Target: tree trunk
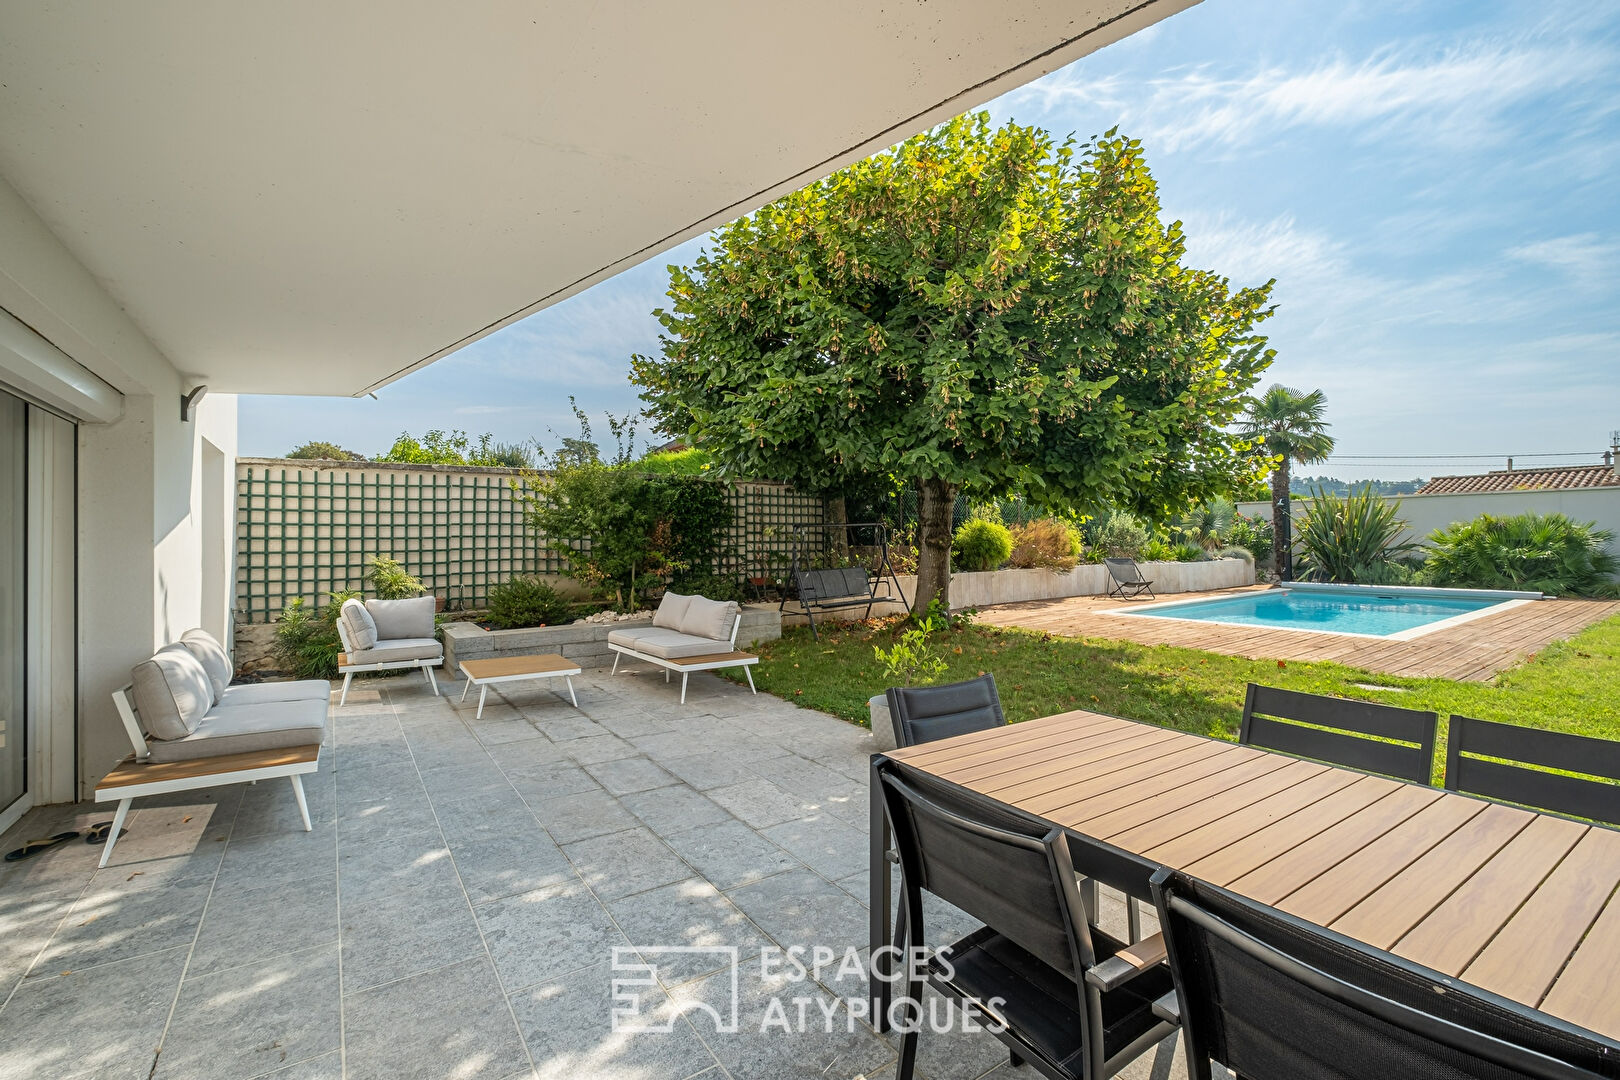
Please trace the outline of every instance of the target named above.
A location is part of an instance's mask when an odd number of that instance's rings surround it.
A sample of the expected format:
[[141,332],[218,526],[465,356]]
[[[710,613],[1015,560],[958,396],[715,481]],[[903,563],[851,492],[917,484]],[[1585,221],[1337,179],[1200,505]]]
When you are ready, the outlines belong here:
[[920,484],[918,541],[919,559],[916,590],[912,605],[913,614],[920,617],[926,613],[933,598],[938,597],[942,605],[949,606],[951,529],[956,493],[955,486],[938,479],[924,479]]
[[838,527],[827,529],[828,537],[829,553],[834,557],[836,565],[842,566],[849,564],[849,530],[842,527],[848,522],[846,500],[840,495],[826,501],[828,519],[830,524]]
[[1273,554],[1273,567],[1280,581],[1292,581],[1291,503],[1289,465],[1285,458],[1272,472]]

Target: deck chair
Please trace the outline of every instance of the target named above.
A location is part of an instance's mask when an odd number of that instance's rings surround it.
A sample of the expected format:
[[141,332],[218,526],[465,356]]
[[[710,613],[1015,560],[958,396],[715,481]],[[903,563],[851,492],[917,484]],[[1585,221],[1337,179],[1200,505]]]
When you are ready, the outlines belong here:
[[1106,558],[1104,561],[1114,585],[1106,595],[1122,599],[1131,599],[1145,594],[1151,600],[1157,600],[1152,588],[1153,582],[1143,576],[1139,566],[1132,558]]

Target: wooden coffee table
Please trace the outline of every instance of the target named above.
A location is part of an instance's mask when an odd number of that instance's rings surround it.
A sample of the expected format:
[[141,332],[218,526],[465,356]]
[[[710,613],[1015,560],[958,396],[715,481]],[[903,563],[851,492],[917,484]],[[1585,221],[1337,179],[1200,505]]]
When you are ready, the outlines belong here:
[[567,684],[572,703],[578,708],[577,698],[570,677],[583,671],[578,665],[558,654],[539,654],[533,655],[462,661],[459,666],[466,679],[461,701],[465,701],[467,691],[473,684],[481,687],[476,718],[481,718],[489,685],[497,683],[563,677]]

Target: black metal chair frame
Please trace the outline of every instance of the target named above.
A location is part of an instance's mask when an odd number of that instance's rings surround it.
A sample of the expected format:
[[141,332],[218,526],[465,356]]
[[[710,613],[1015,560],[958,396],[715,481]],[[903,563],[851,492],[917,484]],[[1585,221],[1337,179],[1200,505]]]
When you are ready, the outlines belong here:
[[[1006,723],[993,675],[987,673],[974,679],[940,686],[888,688],[885,693],[891,715],[897,747],[908,747],[919,743],[1001,726]],[[989,711],[982,724],[977,717],[971,724],[959,724],[940,734],[919,739],[915,724],[949,715],[967,716],[965,712],[938,713],[928,716],[915,716],[918,704],[947,698],[952,691],[966,691],[981,686],[988,688],[989,704],[982,707]]]
[[[1013,1028],[1006,1017],[967,997],[936,961],[930,963],[927,981],[941,993],[975,1009],[990,1021],[988,1029],[1009,1049],[1014,1065],[1026,1062],[1053,1080],[1105,1080],[1176,1031],[1176,1022],[1156,1017],[1157,1022],[1109,1058],[1103,1058],[1103,997],[1160,966],[1139,967],[1116,955],[1099,962],[1091,926],[1071,853],[1071,838],[1061,829],[1029,817],[1030,832],[1014,832],[971,819],[938,805],[902,777],[892,762],[874,770],[874,778],[882,783],[886,815],[894,832],[902,872],[900,903],[911,932],[896,943],[904,948],[925,943],[920,881],[924,878],[919,842],[912,831],[908,810],[996,842],[1045,855],[1066,932],[1070,967],[1074,974],[1076,1021],[1085,1024],[1083,1070],[1078,1074],[1047,1057],[1040,1047]],[[896,1080],[912,1080],[919,1031],[914,1025],[902,1037]],[[988,807],[994,815],[1021,821],[1026,815],[962,789],[953,793],[963,803]],[[903,998],[921,1007],[921,981],[907,964]],[[996,930],[991,925],[955,944],[968,944]],[[1098,858],[1106,863],[1114,853],[1098,850]]]
[[1250,683],[1247,688],[1239,739],[1240,743],[1428,785],[1432,776],[1438,721],[1437,713],[1310,694]]
[[[861,567],[830,569],[811,569],[802,564],[809,544],[803,526],[796,528],[790,574],[794,584],[794,597],[783,597],[778,609],[787,614],[790,598],[799,604],[798,614],[806,615],[814,640],[819,640],[814,613],[865,606],[864,618],[870,618],[872,605],[881,600],[904,600],[904,595],[890,560],[888,550],[889,527],[881,522],[858,522],[853,523],[829,523],[812,528],[849,530],[872,529],[879,552],[878,564],[873,572]],[[853,589],[848,585],[845,570],[859,570],[862,581],[860,589]],[[839,584],[830,584],[836,574]]]
[[[1620,780],[1620,742],[1475,719],[1453,714],[1449,722],[1445,783],[1448,790],[1515,803],[1534,808],[1620,826],[1620,786],[1587,777]],[[1580,773],[1585,777],[1545,771],[1530,766]],[[1494,762],[1470,755],[1501,759]]]
[[[1468,986],[1344,936],[1162,867],[1151,880],[1176,992],[1155,1004],[1155,1013],[1180,1022],[1191,1080],[1210,1080],[1212,1060],[1260,1080],[1279,1079],[1253,1070],[1254,1063],[1229,1061],[1222,1047],[1223,1018],[1235,996],[1224,992],[1218,1002],[1195,992],[1195,980],[1220,980],[1205,969],[1197,944],[1184,938],[1182,921],[1252,958],[1278,976],[1312,990],[1344,1008],[1451,1051],[1472,1056],[1496,1068],[1537,1080],[1596,1080],[1620,1076],[1620,1044],[1611,1045],[1579,1029],[1502,997]],[[1212,902],[1247,914],[1255,925],[1273,924],[1306,940],[1320,943],[1322,954],[1403,991],[1404,1002],[1329,973],[1244,930],[1211,908]],[[1581,1066],[1546,1052],[1551,1049],[1586,1062]],[[1345,1060],[1345,1075],[1353,1075],[1354,1061]],[[1323,1024],[1343,1019],[1324,1015]],[[1461,1063],[1451,1060],[1461,1076]]]
[[[1145,593],[1150,600],[1157,600],[1156,595],[1152,589],[1153,582],[1142,575],[1140,567],[1133,558],[1104,558],[1104,563],[1114,583],[1114,587],[1106,595],[1110,597],[1116,597],[1122,600],[1134,599]],[[1123,578],[1117,570],[1126,563],[1130,566],[1133,577],[1129,579]]]

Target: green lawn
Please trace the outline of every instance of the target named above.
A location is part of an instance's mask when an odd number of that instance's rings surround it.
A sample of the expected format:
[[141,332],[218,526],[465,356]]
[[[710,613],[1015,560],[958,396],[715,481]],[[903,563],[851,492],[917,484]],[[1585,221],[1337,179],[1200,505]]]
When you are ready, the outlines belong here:
[[[1452,713],[1620,740],[1620,619],[1605,621],[1499,675],[1493,683],[1462,683],[1441,679],[1401,679],[1329,663],[1242,659],[1193,650],[1098,639],[1063,638],[1029,631],[978,626],[959,627],[934,636],[934,648],[951,666],[942,683],[993,672],[1009,721],[1016,722],[1079,707],[1223,738],[1236,738],[1246,682],[1252,681],[1312,693],[1342,696],[1437,711],[1444,718]],[[754,676],[760,690],[863,724],[868,723],[867,699],[889,685],[873,653],[874,644],[888,648],[898,632],[893,626],[854,625],[824,629],[819,643],[803,628],[789,629],[781,640],[763,644]],[[1367,689],[1353,684],[1367,683],[1392,689]]]

